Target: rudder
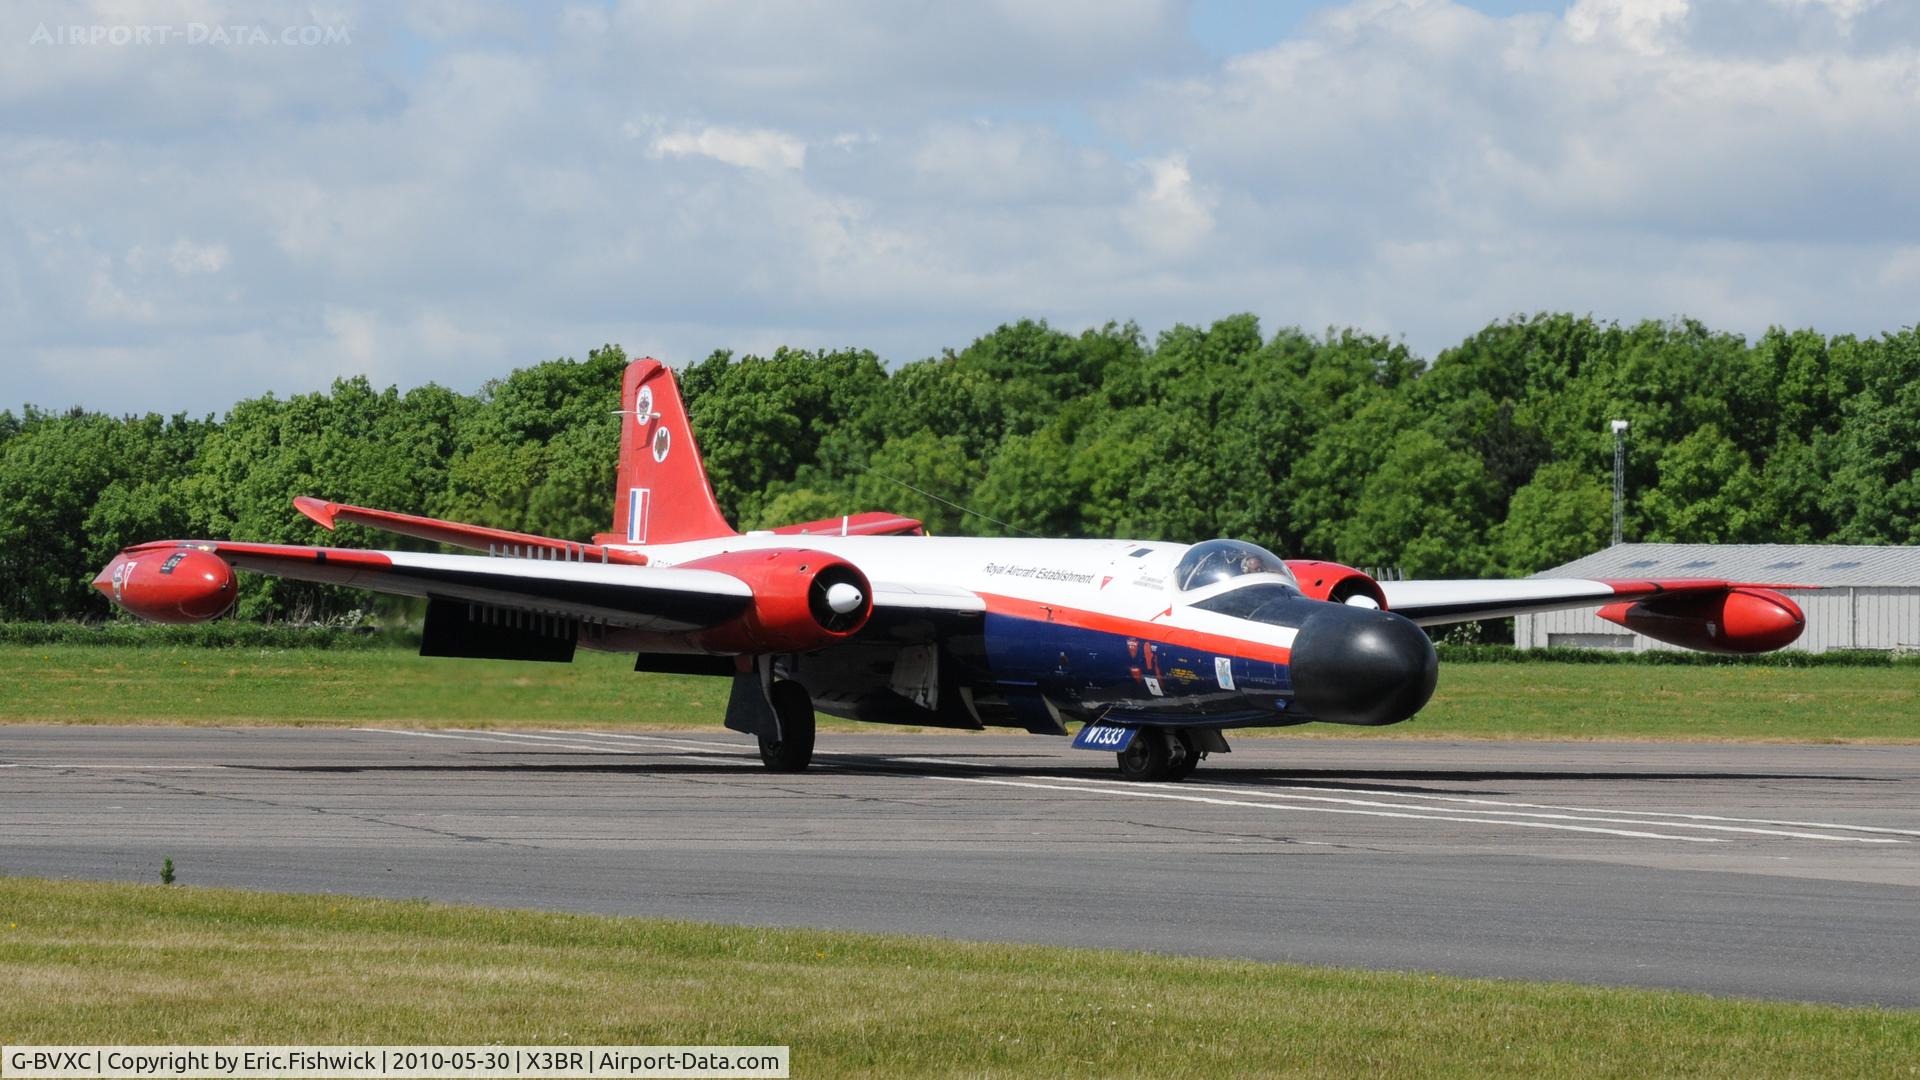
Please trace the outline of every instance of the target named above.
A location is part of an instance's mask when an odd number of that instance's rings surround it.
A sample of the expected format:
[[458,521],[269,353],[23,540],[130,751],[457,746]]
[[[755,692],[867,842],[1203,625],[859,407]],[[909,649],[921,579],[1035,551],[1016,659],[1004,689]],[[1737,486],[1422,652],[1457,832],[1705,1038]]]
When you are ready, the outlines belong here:
[[621,399],[621,435],[612,533],[596,537],[600,543],[652,545],[736,535],[719,510],[672,371],[652,357],[632,361],[624,372]]

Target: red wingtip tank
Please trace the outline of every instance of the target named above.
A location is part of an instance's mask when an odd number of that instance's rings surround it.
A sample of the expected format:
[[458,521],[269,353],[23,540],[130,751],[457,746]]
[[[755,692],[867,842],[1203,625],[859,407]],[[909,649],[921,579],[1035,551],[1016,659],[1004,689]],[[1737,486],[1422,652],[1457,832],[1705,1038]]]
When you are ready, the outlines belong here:
[[236,597],[236,578],[230,565],[213,553],[196,548],[178,547],[169,549],[143,550],[118,554],[94,579],[91,585],[121,607],[145,620],[170,624],[190,624],[208,621],[230,610]]
[[1602,608],[1596,613],[1604,619],[1663,642],[1701,651],[1726,654],[1753,654],[1778,650],[1798,639],[1806,626],[1804,612],[1792,599],[1774,590],[1738,585],[1720,592],[1653,598],[1632,603],[1616,603]]

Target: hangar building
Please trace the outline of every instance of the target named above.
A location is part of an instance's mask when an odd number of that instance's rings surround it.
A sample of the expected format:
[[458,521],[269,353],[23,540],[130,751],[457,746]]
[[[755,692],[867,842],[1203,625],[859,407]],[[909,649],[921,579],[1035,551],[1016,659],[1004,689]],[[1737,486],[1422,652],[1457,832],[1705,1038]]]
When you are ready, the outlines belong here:
[[[1701,578],[1808,585],[1818,589],[1790,593],[1808,617],[1805,632],[1789,649],[1819,652],[1850,649],[1920,651],[1920,546],[1633,544],[1616,545],[1534,576],[1629,579],[1636,578]],[[1580,647],[1642,651],[1674,648],[1601,619],[1589,609],[1515,616],[1515,643],[1519,648]]]

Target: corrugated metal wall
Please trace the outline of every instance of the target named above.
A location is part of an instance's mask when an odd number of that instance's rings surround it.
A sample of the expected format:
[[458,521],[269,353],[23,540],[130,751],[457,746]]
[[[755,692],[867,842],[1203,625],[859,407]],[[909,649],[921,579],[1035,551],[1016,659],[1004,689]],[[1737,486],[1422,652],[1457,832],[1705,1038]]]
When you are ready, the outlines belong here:
[[[1854,621],[1855,647],[1887,647],[1920,649],[1920,588],[1894,587],[1864,587],[1854,589],[1855,597]],[[1887,642],[1891,645],[1873,644],[1869,643]]]
[[[1836,649],[1920,649],[1920,586],[1894,587],[1844,587],[1794,592],[1792,596],[1807,614],[1807,629],[1791,649],[1820,652]],[[1515,617],[1515,644],[1523,648],[1562,645],[1585,647],[1630,647],[1636,651],[1673,648],[1600,619],[1590,610],[1572,610]]]

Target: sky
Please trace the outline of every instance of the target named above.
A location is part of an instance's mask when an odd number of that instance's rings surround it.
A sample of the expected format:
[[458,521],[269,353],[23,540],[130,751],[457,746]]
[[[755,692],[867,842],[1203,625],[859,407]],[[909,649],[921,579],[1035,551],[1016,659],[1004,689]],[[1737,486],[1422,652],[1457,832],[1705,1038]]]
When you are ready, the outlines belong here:
[[1001,323],[1034,316],[1070,331],[1132,319],[1149,333],[1251,310],[1267,329],[1353,327],[1399,339],[1429,358],[1494,320],[1547,309],[1625,321],[1685,316],[1750,336],[1777,325],[1870,335],[1915,324],[1920,303],[1920,4],[1908,0],[1277,0],[985,0],[979,3],[651,0],[555,4],[23,0],[0,7],[0,406],[217,414],[242,397],[321,390],[341,375],[470,391],[513,368],[614,343],[679,364],[725,349],[866,347],[899,364],[957,349]]

